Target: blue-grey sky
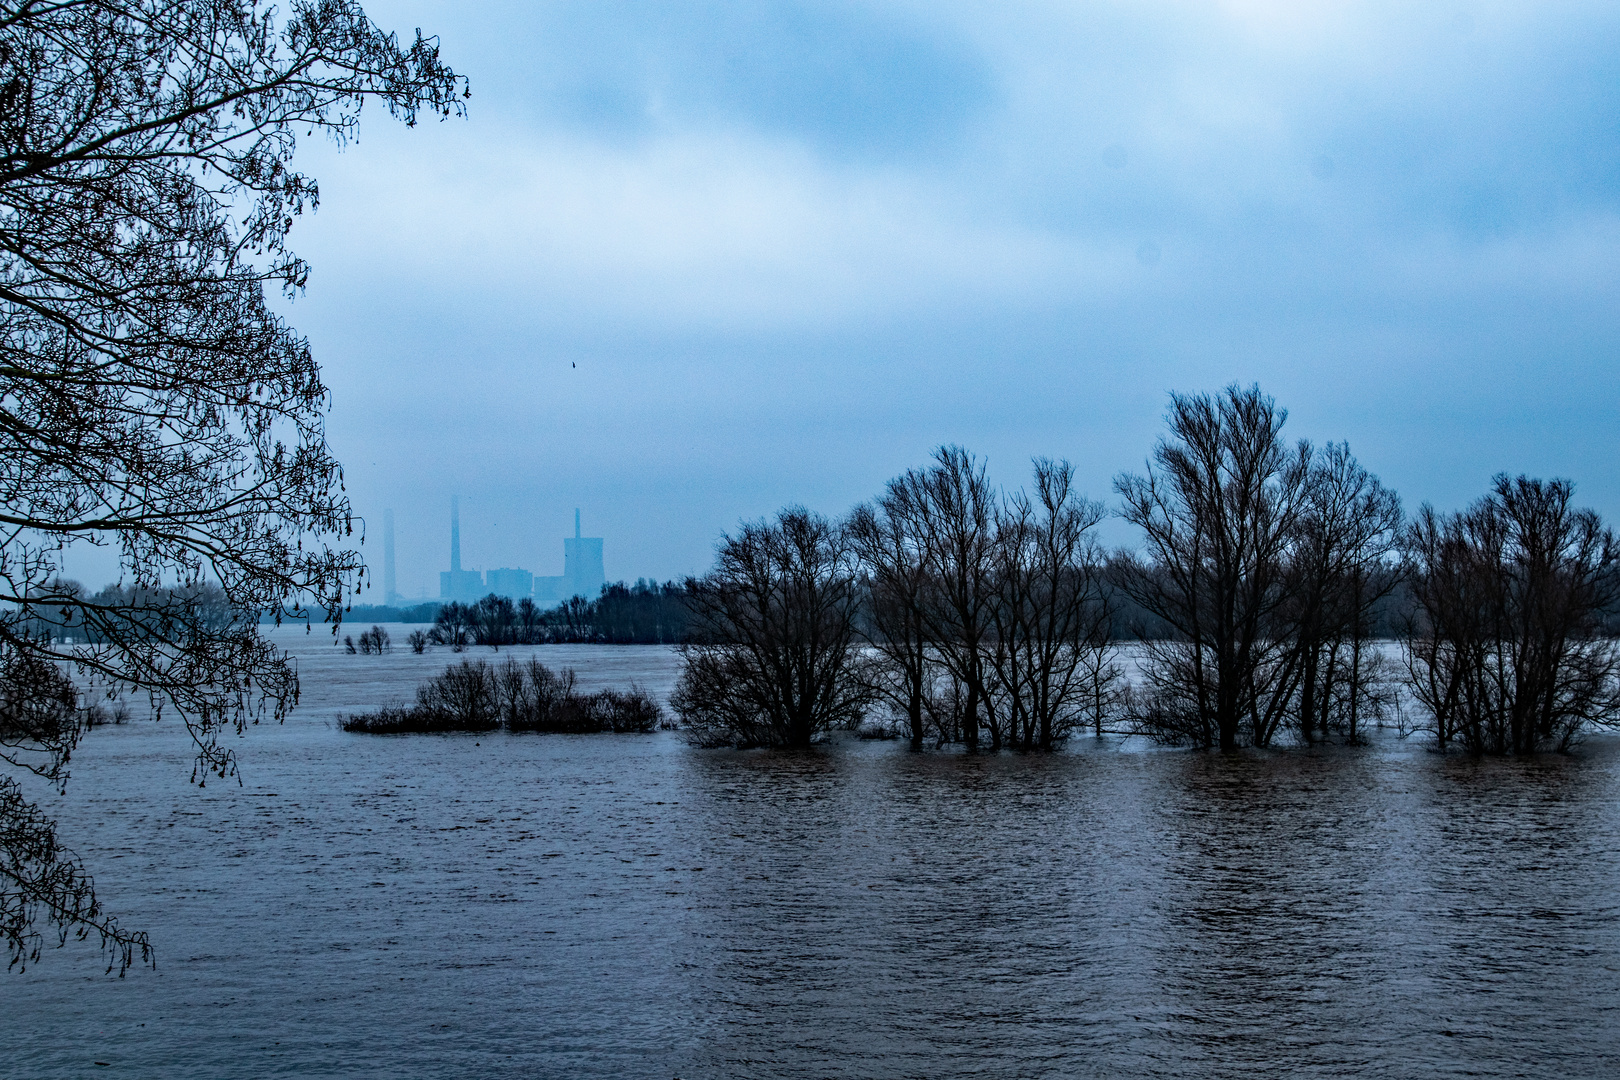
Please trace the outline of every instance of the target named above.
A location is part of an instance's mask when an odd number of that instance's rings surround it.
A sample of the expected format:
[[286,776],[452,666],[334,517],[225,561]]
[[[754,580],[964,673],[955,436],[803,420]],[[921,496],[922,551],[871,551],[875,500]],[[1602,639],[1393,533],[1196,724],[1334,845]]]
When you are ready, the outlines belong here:
[[289,315],[310,336],[335,397],[328,424],[380,571],[382,509],[396,509],[400,591],[433,595],[448,560],[448,498],[461,493],[465,563],[561,573],[561,540],[581,506],[587,534],[604,535],[609,577],[672,576],[705,570],[720,532],[791,502],[839,513],[948,440],[985,454],[999,483],[1021,484],[1033,453],[1071,458],[1092,495],[1109,498],[1113,474],[1139,467],[1161,429],[1167,392],[1257,381],[1289,409],[1292,436],[1344,440],[1412,505],[1462,506],[1499,470],[1573,477],[1583,502],[1619,517],[1620,7],[1608,2],[1395,3],[814,0],[561,0],[479,4],[369,0],[366,10],[384,27],[438,33],[445,58],[473,82],[469,119],[404,129],[378,110],[341,154],[316,140],[301,148],[301,165],[320,179],[321,205],[292,235],[315,272]]

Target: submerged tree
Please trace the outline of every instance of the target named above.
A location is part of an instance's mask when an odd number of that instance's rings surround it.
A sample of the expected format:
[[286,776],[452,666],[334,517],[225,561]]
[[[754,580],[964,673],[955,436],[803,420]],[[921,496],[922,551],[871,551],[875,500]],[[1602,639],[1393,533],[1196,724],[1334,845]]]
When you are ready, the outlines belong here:
[[515,642],[517,638],[518,616],[511,598],[490,593],[471,607],[471,620],[475,644],[490,646],[498,650],[500,645]]
[[1230,749],[1242,743],[1267,746],[1284,730],[1309,743],[1334,731],[1356,742],[1362,722],[1383,716],[1392,694],[1383,656],[1373,643],[1377,610],[1401,581],[1394,554],[1402,518],[1399,499],[1356,461],[1347,444],[1285,446],[1280,433],[1286,414],[1256,388],[1230,387],[1220,397],[1172,395],[1172,441],[1161,442],[1148,477],[1121,477],[1117,486],[1126,501],[1125,517],[1142,528],[1148,541],[1145,557],[1124,557],[1116,564],[1123,589],[1161,628],[1143,644],[1148,693],[1140,704],[1140,722],[1153,737]]
[[1081,497],[1074,489],[1074,471],[1069,463],[1037,458],[1034,464],[1034,495],[1018,492],[1008,497],[997,513],[995,556],[995,602],[991,609],[992,639],[985,651],[995,686],[994,743],[1005,741],[1019,749],[1053,749],[1110,692],[1105,683],[1117,677],[1117,669],[1107,662],[1110,614],[1102,584],[1102,560],[1091,532],[1104,515],[1103,505]]
[[[354,134],[363,102],[373,98],[405,122],[459,111],[465,87],[420,34],[405,46],[372,24],[353,0],[291,0],[283,11],[246,0],[83,0],[49,3],[0,2],[0,597],[0,725],[10,763],[60,785],[83,726],[84,699],[68,710],[60,668],[68,665],[84,688],[139,693],[186,719],[199,747],[199,775],[231,773],[221,731],[281,716],[297,696],[295,670],[255,629],[260,612],[337,610],[363,570],[357,552],[344,548],[352,517],[322,426],[328,395],[307,343],[266,305],[267,285],[295,294],[308,270],[283,244],[296,215],[317,202],[315,182],[290,167],[297,133],[322,130],[341,143]],[[0,777],[0,923],[13,964],[39,956],[41,918],[59,934],[97,935],[121,971],[148,943],[102,913],[84,872],[10,777]],[[59,583],[62,552],[80,543],[115,547],[124,579],[119,589],[90,596]],[[201,599],[205,583],[221,588],[231,615],[219,620]],[[67,624],[85,629],[69,651],[57,646]]]
[[1460,514],[1442,515],[1425,505],[1403,537],[1410,568],[1413,605],[1405,642],[1411,687],[1442,748],[1455,741],[1476,753],[1526,753],[1545,748],[1566,749],[1584,726],[1620,723],[1620,644],[1604,633],[1603,619],[1620,600],[1620,545],[1595,512],[1574,508],[1571,482],[1499,475],[1490,494]]
[[936,665],[926,610],[932,582],[914,473],[892,481],[874,504],[858,507],[851,516],[848,527],[851,545],[863,571],[866,590],[863,636],[880,660],[872,666],[871,688],[902,718],[912,748],[922,748],[932,719]]
[[857,594],[844,527],[799,507],[782,511],[775,522],[748,523],[720,543],[716,567],[708,576],[688,582],[688,601],[694,622],[693,639],[681,647],[685,667],[670,703],[696,741],[708,745],[807,747],[821,732],[858,723],[870,703],[871,691],[855,669],[858,658],[854,622]]
[[[970,750],[980,747],[981,725],[993,704],[986,647],[994,638],[993,615],[996,602],[995,574],[997,493],[987,480],[984,463],[959,446],[945,446],[936,451],[934,467],[901,478],[911,488],[930,586],[922,610],[926,629],[950,686],[951,726]],[[993,749],[999,749],[999,724],[988,724]]]
[[1143,720],[1158,737],[1232,750],[1243,741],[1266,745],[1285,718],[1290,695],[1278,684],[1288,640],[1279,631],[1279,617],[1292,599],[1288,581],[1288,556],[1304,507],[1310,461],[1308,446],[1286,447],[1280,433],[1287,414],[1257,388],[1231,386],[1219,396],[1171,394],[1170,437],[1157,445],[1147,475],[1121,475],[1115,486],[1125,502],[1123,517],[1143,530],[1145,554],[1119,562],[1121,585],[1136,602],[1170,629],[1169,637],[1144,642],[1144,677],[1150,689]]
[[1112,711],[1121,675],[1110,638],[1111,611],[1103,584],[1103,561],[1091,534],[1105,510],[1074,490],[1074,469],[1066,462],[1036,459],[1033,491],[1003,496],[986,482],[984,464],[956,446],[938,449],[933,466],[898,476],[874,504],[856,509],[848,525],[865,584],[862,628],[874,661],[867,666],[874,690],[887,701],[915,748],[922,745],[931,727],[941,742],[959,740],[974,748],[987,733],[990,748],[1052,749],[1083,719],[1100,727],[1104,715]]
[[1284,612],[1281,630],[1294,644],[1285,662],[1285,677],[1294,695],[1293,718],[1298,733],[1307,743],[1336,730],[1354,743],[1365,720],[1385,714],[1390,694],[1383,655],[1374,644],[1376,610],[1402,579],[1392,557],[1399,543],[1402,513],[1398,497],[1358,463],[1345,443],[1329,443],[1313,456],[1295,541],[1290,555],[1292,608]]

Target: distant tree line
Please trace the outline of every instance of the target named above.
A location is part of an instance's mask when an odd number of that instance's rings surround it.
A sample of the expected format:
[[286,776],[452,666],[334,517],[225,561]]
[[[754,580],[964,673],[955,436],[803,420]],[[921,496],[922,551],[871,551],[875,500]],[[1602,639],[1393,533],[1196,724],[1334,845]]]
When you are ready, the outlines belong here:
[[493,593],[474,603],[449,602],[438,607],[425,643],[460,649],[473,645],[490,646],[565,643],[634,644],[674,644],[684,639],[691,618],[684,584],[674,582],[658,583],[643,579],[630,586],[622,582],[605,585],[593,601],[579,595],[549,610],[540,607],[527,597],[516,600]]
[[358,604],[353,606],[344,613],[345,620],[358,622],[419,624],[433,622],[442,603],[438,601],[425,601],[418,604],[409,606]]
[[94,644],[151,636],[184,641],[194,635],[225,631],[240,626],[244,617],[219,585],[201,580],[182,586],[142,586],[111,584],[91,594],[79,582],[57,579],[13,619],[14,632],[26,639],[47,644]]
[[1140,549],[1107,555],[1094,537],[1105,508],[1077,493],[1069,463],[1037,458],[1029,488],[1004,493],[987,482],[983,463],[958,446],[940,448],[930,465],[891,480],[881,495],[837,522],[795,506],[722,539],[713,571],[686,583],[681,597],[690,613],[683,673],[671,703],[695,741],[711,745],[803,747],[828,730],[877,723],[922,744],[960,743],[971,749],[1050,750],[1079,730],[1134,733],[1165,743],[1227,749],[1327,740],[1360,743],[1368,726],[1392,722],[1431,733],[1439,746],[1496,754],[1567,748],[1587,728],[1620,723],[1620,545],[1594,512],[1574,507],[1571,483],[1498,476],[1489,494],[1463,511],[1445,515],[1426,505],[1408,521],[1395,494],[1358,463],[1346,444],[1287,443],[1281,435],[1286,413],[1256,387],[1231,386],[1219,395],[1171,395],[1167,429],[1141,473],[1116,477],[1120,516],[1141,530]]
[[689,620],[684,583],[638,580],[633,584],[618,582],[605,584],[595,599],[577,596],[551,608],[542,608],[529,598],[513,599],[492,594],[472,603],[431,601],[412,606],[354,605],[345,617],[356,622],[430,624],[434,629],[424,637],[424,643],[456,646],[567,643],[638,644],[674,644],[683,639]]
[[[463,627],[462,646],[487,645],[578,643],[607,644],[681,644],[693,622],[687,583],[678,581],[657,582],[641,579],[634,583],[607,583],[595,601],[580,597],[528,615],[521,599],[510,601],[511,617],[497,611],[495,619],[484,619],[485,632],[481,638],[473,611],[480,605],[501,607],[501,596],[452,607],[453,602],[431,601],[409,607],[355,605],[345,613],[345,620],[360,623],[400,623],[426,626],[419,639],[424,646],[453,644],[454,632],[431,633],[434,625],[442,621]],[[1154,619],[1111,585],[1108,634],[1113,640],[1134,640],[1142,627],[1156,628]],[[1398,623],[1390,601],[1384,601],[1373,614],[1378,637],[1393,637]],[[863,587],[858,620],[871,620],[870,598]],[[1110,553],[1105,577],[1111,584],[1114,565],[1121,556]],[[491,633],[488,628],[511,626],[519,628],[513,633]]]

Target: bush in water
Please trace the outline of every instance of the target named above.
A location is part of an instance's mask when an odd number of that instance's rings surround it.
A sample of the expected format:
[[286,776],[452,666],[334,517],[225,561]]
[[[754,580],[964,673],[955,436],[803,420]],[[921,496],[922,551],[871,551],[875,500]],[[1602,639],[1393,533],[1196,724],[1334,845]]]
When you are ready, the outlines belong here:
[[375,654],[380,655],[391,650],[391,639],[387,632],[379,625],[373,625],[370,630],[362,633],[358,641],[360,652],[364,654]]
[[497,730],[561,733],[646,733],[663,726],[663,709],[651,696],[633,685],[629,691],[604,690],[587,696],[576,693],[574,672],[568,668],[559,673],[532,658],[523,664],[511,658],[497,668],[484,661],[462,661],[419,689],[415,706],[389,706],[372,713],[350,715],[341,725],[345,731],[376,734],[463,731],[479,732]]

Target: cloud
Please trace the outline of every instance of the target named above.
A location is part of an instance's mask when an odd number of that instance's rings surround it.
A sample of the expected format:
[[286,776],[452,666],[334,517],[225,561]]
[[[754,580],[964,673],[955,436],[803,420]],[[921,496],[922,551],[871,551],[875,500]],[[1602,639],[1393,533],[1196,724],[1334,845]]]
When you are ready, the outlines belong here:
[[[322,180],[323,209],[294,234],[314,268],[309,297],[292,306],[340,393],[331,428],[346,447],[386,446],[397,468],[356,466],[352,489],[363,502],[439,506],[451,485],[570,510],[578,497],[637,508],[614,524],[629,575],[701,568],[717,530],[800,498],[837,511],[945,439],[987,449],[1012,483],[1030,452],[1082,457],[1095,495],[1157,436],[1165,392],[1257,379],[1293,409],[1299,435],[1350,439],[1412,502],[1465,503],[1497,467],[1574,475],[1598,506],[1620,511],[1620,465],[1593,451],[1591,431],[1614,422],[1620,294],[1620,11],[1600,3],[1335,3],[1013,0],[997,5],[938,0],[667,4],[618,0],[444,6],[424,1],[367,5],[381,24],[438,31],[449,60],[474,78],[471,119],[408,131],[369,121],[361,144],[340,156],[312,146],[307,167]],[[490,417],[509,430],[534,422],[503,451]]]
[[[921,12],[853,0],[758,0],[744,5],[718,0],[543,0],[522,4],[490,4],[458,13],[457,33],[443,33],[453,60],[458,36],[471,36],[473,64],[486,60],[484,80],[499,108],[590,137],[623,140],[655,136],[673,126],[747,126],[763,133],[804,142],[827,156],[880,160],[918,156],[937,151],[965,121],[995,97],[992,72],[964,41]],[[424,5],[379,5],[368,9],[382,22],[392,15],[433,17]]]
[[745,132],[688,133],[619,147],[563,138],[491,137],[488,129],[451,133],[441,153],[425,156],[411,139],[390,138],[380,152],[345,156],[322,169],[329,196],[319,224],[326,237],[368,236],[361,248],[340,241],[318,255],[323,272],[434,281],[453,289],[530,308],[543,321],[608,318],[623,326],[693,329],[823,328],[875,317],[892,318],[939,305],[991,307],[1035,305],[1058,294],[1103,288],[1128,256],[1114,243],[1097,244],[1010,222],[980,222],[953,188],[900,171],[852,169],[826,162],[798,145]]

